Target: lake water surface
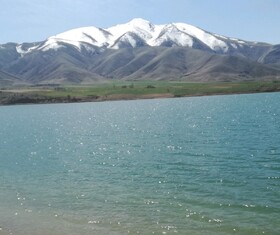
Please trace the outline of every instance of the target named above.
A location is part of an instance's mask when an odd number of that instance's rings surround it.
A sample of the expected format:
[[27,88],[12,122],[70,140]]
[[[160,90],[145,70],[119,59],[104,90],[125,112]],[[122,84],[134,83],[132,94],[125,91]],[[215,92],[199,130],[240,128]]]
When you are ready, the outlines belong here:
[[280,234],[280,93],[202,97],[171,99],[104,102],[98,103],[5,106],[0,107],[0,234],[31,235],[82,235],[156,234],[225,235],[234,234],[251,235],[266,234],[273,235]]

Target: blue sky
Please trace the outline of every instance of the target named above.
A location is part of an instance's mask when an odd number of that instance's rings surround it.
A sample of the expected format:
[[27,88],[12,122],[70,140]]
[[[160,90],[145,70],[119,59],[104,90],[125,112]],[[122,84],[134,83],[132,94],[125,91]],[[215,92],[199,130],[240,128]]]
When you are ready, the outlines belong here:
[[119,23],[125,23],[136,17],[140,17],[148,20],[156,24],[161,24],[173,22],[182,22],[194,25],[208,31],[227,36],[239,38],[252,41],[261,41],[276,44],[280,44],[280,0],[170,0],[2,0],[0,6],[0,26],[1,30],[0,39],[0,44],[8,42],[27,42],[42,41],[48,37],[65,31],[74,28],[86,26],[109,27]]

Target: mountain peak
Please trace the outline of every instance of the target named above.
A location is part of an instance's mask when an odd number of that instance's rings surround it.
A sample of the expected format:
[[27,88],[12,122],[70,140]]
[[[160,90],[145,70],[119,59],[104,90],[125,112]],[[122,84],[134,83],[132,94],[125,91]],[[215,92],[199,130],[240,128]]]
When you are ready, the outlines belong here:
[[151,24],[151,22],[149,22],[149,21],[142,18],[135,18],[130,21],[129,22],[129,23],[134,24]]
[[140,29],[150,32],[148,31],[154,31],[155,26],[150,21],[140,18],[135,18],[133,19],[127,23],[123,25],[126,25],[133,29],[137,28]]
[[235,40],[217,35],[191,25],[183,23],[173,23],[157,25],[143,18],[135,18],[126,23],[116,25],[106,29],[99,28],[92,26],[73,29],[50,37],[39,46],[30,48],[29,52],[37,49],[46,51],[50,49],[57,50],[67,44],[69,44],[79,50],[86,47],[91,51],[92,47],[98,47],[104,49],[117,49],[125,46],[129,47],[154,46],[166,46],[168,47],[175,46],[197,48],[208,48],[208,50],[220,53],[226,53],[229,51],[235,51],[236,49],[251,45],[251,43],[243,41]]

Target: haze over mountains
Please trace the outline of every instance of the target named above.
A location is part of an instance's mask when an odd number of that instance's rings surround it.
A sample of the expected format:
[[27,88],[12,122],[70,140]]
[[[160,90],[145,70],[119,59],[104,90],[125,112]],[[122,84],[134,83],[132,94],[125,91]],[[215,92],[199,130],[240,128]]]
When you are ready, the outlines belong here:
[[252,42],[226,37],[205,31],[196,27],[182,23],[173,23],[162,25],[155,25],[143,19],[133,19],[132,21],[105,29],[93,27],[86,27],[75,29],[50,37],[44,41],[19,44],[15,43],[0,44],[0,85],[27,84],[84,84],[113,79],[134,80],[141,80],[145,79],[160,80],[209,81],[280,80],[280,45],[273,45],[266,43]]

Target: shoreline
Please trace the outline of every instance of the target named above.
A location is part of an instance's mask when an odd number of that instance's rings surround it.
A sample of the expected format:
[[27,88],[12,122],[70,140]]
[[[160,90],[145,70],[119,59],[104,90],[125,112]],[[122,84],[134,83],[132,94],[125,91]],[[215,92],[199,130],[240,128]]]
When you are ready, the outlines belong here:
[[123,82],[120,81],[103,84],[89,85],[76,85],[68,86],[58,85],[54,86],[48,85],[37,87],[13,87],[0,89],[0,105],[38,104],[67,103],[98,102],[124,100],[156,99],[163,98],[197,97],[202,96],[227,95],[248,94],[270,92],[280,92],[280,81],[265,81],[243,82],[223,82],[201,83],[190,83],[177,81],[155,81]]
[[97,102],[120,101],[140,100],[155,99],[167,99],[178,98],[195,97],[214,96],[233,95],[252,94],[273,93],[280,92],[280,90],[273,91],[256,91],[234,92],[222,92],[210,93],[212,92],[206,93],[196,93],[187,95],[183,95],[177,96],[171,93],[161,94],[153,93],[155,94],[136,95],[128,94],[130,95],[121,94],[113,95],[109,95],[97,97],[83,97],[75,98],[77,97],[70,98],[64,97],[66,98],[57,97],[51,98],[47,97],[25,96],[21,96],[22,94],[13,100],[7,100],[6,102],[0,99],[0,106],[26,105],[47,104],[63,104],[78,103]]

